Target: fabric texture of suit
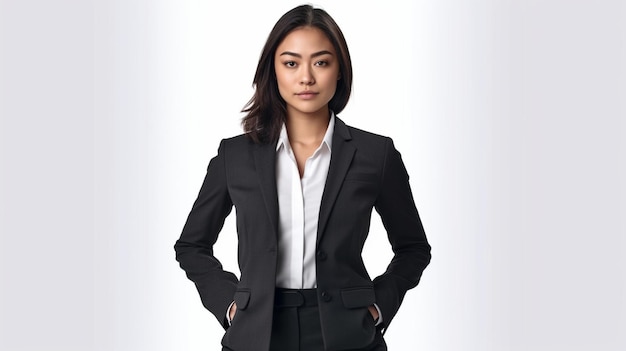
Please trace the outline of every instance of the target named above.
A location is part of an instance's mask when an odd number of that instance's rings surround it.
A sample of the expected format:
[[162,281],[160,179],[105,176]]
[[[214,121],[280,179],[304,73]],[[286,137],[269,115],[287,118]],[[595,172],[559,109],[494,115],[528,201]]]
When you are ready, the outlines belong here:
[[[332,156],[320,209],[316,250],[317,287],[321,325],[326,351],[363,348],[373,341],[376,329],[367,308],[375,302],[382,312],[384,328],[388,327],[396,314],[407,290],[416,286],[430,259],[430,249],[410,189],[406,169],[391,139],[349,127],[337,117],[333,139]],[[273,310],[277,259],[278,207],[275,168],[276,144],[256,144],[243,135],[221,141],[217,156],[211,160],[203,184],[175,248],[177,260],[198,289],[203,305],[216,316],[226,330],[222,343],[225,350],[244,351],[260,351],[269,349]],[[384,274],[371,280],[360,255],[369,231],[372,208],[380,214],[394,255]],[[213,246],[233,205],[236,210],[236,223],[238,239],[238,255],[241,278],[225,271],[213,252]],[[233,300],[237,305],[237,312],[230,327],[225,319],[225,313]]]

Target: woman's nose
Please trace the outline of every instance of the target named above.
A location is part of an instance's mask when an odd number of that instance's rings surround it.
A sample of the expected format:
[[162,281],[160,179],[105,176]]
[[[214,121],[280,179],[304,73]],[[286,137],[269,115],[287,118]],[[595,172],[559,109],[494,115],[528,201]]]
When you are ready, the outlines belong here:
[[303,68],[302,72],[301,81],[300,83],[303,85],[307,86],[308,85],[313,85],[315,82],[313,75],[309,68]]

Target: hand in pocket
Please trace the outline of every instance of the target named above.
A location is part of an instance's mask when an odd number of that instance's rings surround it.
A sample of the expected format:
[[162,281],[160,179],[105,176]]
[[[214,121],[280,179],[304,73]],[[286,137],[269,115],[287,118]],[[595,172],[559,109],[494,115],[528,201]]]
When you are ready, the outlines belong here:
[[378,311],[374,305],[370,305],[369,307],[368,305],[368,309],[374,320],[375,321],[377,321],[379,317]]
[[233,320],[236,314],[237,308],[237,307],[236,303],[233,303],[230,309],[229,313],[229,317],[231,321]]

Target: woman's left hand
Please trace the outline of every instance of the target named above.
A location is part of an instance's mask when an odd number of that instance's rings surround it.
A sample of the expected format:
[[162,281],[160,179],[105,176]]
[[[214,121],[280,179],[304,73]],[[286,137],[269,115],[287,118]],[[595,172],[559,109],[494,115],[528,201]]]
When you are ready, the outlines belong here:
[[368,309],[374,320],[375,321],[377,321],[379,317],[378,311],[374,305],[370,305],[369,307],[368,305]]

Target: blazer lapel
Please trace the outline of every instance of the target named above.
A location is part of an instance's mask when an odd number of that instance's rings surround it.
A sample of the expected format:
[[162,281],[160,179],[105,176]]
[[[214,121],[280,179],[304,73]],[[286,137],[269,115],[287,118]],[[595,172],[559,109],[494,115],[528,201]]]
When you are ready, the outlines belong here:
[[318,225],[317,241],[318,246],[325,230],[327,222],[344,179],[350,165],[356,149],[350,142],[351,136],[347,127],[339,118],[335,117],[335,128],[332,141],[331,159],[326,182],[321,201]]
[[255,166],[257,172],[259,184],[261,189],[265,205],[274,233],[278,234],[278,198],[277,193],[275,165],[276,163],[276,145],[272,143],[273,144],[255,144],[253,149]]

